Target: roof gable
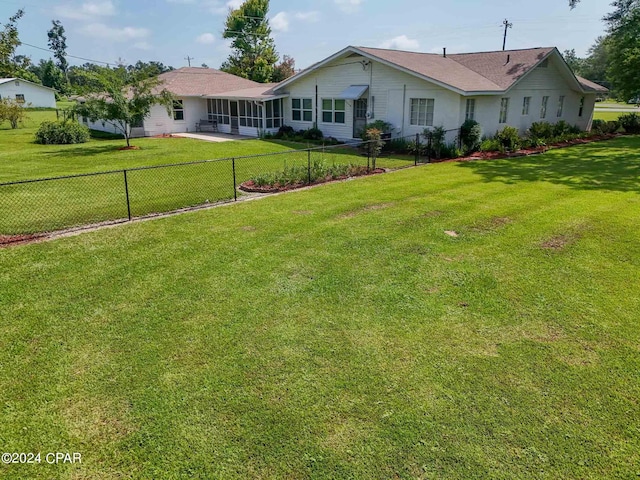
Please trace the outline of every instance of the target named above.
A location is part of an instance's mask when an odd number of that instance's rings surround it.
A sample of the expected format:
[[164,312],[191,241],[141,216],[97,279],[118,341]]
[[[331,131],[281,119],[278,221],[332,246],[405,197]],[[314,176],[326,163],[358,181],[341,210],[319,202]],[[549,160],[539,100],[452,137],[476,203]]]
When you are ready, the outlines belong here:
[[350,46],[284,81],[275,89],[278,90],[334,60],[350,55],[357,54],[372,59],[459,93],[463,95],[501,93],[510,89],[542,62],[550,57],[557,57],[557,61],[564,65],[563,78],[579,90],[588,91],[583,83],[577,80],[555,47],[500,51],[442,55],[375,48]]

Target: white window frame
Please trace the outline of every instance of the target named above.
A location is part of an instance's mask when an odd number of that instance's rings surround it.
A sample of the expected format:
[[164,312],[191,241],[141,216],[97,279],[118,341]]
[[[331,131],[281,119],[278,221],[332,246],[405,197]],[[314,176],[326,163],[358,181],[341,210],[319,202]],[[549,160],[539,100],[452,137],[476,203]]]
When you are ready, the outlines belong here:
[[[342,99],[332,98],[322,98],[322,123],[346,124],[346,100]],[[330,102],[330,108],[327,108],[325,102]],[[342,108],[337,107],[340,102],[342,104]],[[330,120],[327,120],[327,115],[330,115]],[[341,121],[338,119],[342,117]]]
[[530,111],[530,107],[531,99],[533,97],[527,96],[526,95],[523,99],[522,115],[524,116],[528,116]]
[[564,105],[565,95],[560,95],[558,99],[557,113],[556,114],[557,118],[561,118],[563,114]]
[[254,103],[253,101],[239,100],[238,103],[238,108],[239,126],[245,127],[262,128],[262,116],[260,106]]
[[[298,98],[292,98],[291,101],[292,121],[306,122],[309,123],[313,122],[313,102],[312,98],[307,98],[302,97]],[[296,112],[298,113],[299,119],[293,118],[296,116]],[[298,107],[294,106],[295,102],[298,102]]]
[[475,109],[476,99],[467,99],[466,101],[465,120],[475,120]]
[[540,117],[541,119],[545,119],[546,117],[548,104],[549,96],[543,96],[542,99],[540,113]]
[[266,115],[266,129],[275,128],[280,128],[284,124],[283,113],[283,108],[282,99],[276,99],[264,102]]
[[[173,120],[176,121],[183,121],[185,120],[184,115],[184,104],[183,100],[179,99],[181,100],[174,100],[173,103]],[[178,114],[180,114],[182,118],[177,118]],[[175,107],[179,106],[179,108]]]
[[506,124],[508,120],[509,98],[510,97],[504,97],[502,98],[501,99],[500,109],[499,122],[501,124]]
[[435,99],[431,98],[410,98],[410,125],[415,126],[433,126],[434,121]]
[[25,98],[24,94],[15,94],[15,99],[16,103],[20,104],[24,104],[25,102]]

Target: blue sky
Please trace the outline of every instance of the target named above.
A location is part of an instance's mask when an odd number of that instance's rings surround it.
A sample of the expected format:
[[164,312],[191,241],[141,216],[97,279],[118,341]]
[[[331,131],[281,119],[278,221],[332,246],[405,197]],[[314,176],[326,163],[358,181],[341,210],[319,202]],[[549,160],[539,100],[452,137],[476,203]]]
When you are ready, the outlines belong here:
[[[562,51],[573,48],[583,57],[595,38],[605,32],[601,17],[612,9],[606,0],[584,0],[572,11],[565,0],[540,0],[533,2],[506,0],[454,0],[446,1],[410,0],[271,0],[269,16],[278,52],[294,56],[297,68],[304,68],[349,45],[391,48],[440,53],[445,46],[450,53],[497,50],[502,46],[502,22],[506,17],[514,25],[508,32],[507,49],[541,46],[556,46]],[[192,65],[206,64],[217,69],[229,53],[228,43],[222,39],[221,34],[228,9],[241,4],[241,0],[0,0],[0,22],[4,23],[19,8],[25,8],[26,14],[19,24],[20,37],[23,42],[42,47],[47,47],[47,32],[53,19],[61,20],[66,30],[69,54],[110,63],[123,59],[126,63],[155,60],[176,67],[187,66],[186,56],[194,57]],[[49,53],[22,45],[18,52],[31,56],[33,60],[50,57]],[[70,58],[72,64],[84,62]]]

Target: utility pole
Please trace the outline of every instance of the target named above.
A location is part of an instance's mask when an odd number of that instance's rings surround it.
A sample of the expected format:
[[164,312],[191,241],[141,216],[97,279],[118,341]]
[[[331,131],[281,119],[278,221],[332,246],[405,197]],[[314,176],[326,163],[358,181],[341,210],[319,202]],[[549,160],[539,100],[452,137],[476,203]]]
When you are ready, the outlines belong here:
[[504,52],[506,44],[507,30],[508,28],[512,28],[513,24],[508,21],[506,18],[503,22],[504,28],[503,46],[502,49]]
[[196,58],[188,56],[184,58],[186,59],[185,60],[189,61],[188,62],[188,66],[191,67],[191,60],[193,60]]

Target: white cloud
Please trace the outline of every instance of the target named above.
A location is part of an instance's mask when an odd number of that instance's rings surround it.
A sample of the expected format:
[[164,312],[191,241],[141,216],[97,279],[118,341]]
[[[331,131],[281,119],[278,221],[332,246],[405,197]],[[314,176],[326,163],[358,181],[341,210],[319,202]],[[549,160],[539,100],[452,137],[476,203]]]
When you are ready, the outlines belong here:
[[[81,33],[91,36],[117,42],[123,42],[147,38],[151,32],[147,28],[127,27],[118,28],[116,27],[111,27],[101,23],[93,23],[85,26],[80,29]],[[138,43],[142,45],[143,41]]]
[[204,33],[202,34],[196,38],[196,42],[207,45],[207,44],[211,44],[215,43],[216,38],[213,34],[209,33]]
[[289,15],[285,12],[280,12],[269,20],[270,25],[274,31],[288,31],[289,27]]
[[54,7],[54,13],[57,16],[74,20],[84,20],[93,19],[101,17],[112,16],[116,14],[116,8],[110,0],[99,2],[86,2],[79,6],[67,4]]
[[239,8],[244,2],[244,0],[230,0],[226,2],[226,6],[230,8],[235,9]]
[[409,50],[419,50],[419,43],[417,40],[411,39],[405,35],[401,35],[390,39],[386,40],[379,44],[380,48],[390,49]]
[[320,17],[320,13],[317,11],[310,11],[306,12],[299,12],[295,13],[295,18],[304,21],[314,22],[318,21]]
[[347,13],[351,13],[355,12],[359,10],[360,6],[365,0],[334,0],[334,2],[343,12]]
[[152,49],[152,45],[149,42],[143,41],[139,42],[137,42],[133,44],[133,47],[138,49],[147,51]]

